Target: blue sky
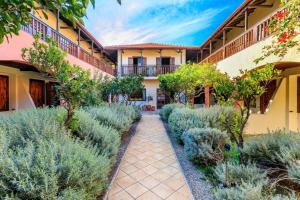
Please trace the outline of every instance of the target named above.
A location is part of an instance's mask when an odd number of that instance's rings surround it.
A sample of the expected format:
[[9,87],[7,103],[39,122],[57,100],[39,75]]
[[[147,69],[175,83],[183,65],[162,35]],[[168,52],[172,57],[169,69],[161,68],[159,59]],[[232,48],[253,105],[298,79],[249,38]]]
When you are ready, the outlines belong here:
[[116,0],[96,0],[96,5],[95,9],[89,7],[87,18],[85,21],[85,25],[98,40],[104,45],[129,44],[152,42],[186,45],[194,45],[199,46],[244,0],[122,0],[122,6],[118,5]]

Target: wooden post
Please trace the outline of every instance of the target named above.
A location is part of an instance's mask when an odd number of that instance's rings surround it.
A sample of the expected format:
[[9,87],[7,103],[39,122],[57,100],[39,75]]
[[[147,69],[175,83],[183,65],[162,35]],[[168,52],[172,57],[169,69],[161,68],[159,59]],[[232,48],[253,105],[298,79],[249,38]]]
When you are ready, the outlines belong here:
[[212,41],[210,39],[210,46],[209,48],[210,52],[210,56],[212,53]]
[[207,109],[210,105],[210,88],[211,87],[207,86],[204,88],[205,96],[205,106]]
[[122,58],[123,50],[119,50],[120,52],[120,66],[119,66],[121,71],[119,72],[121,75],[122,76],[124,72],[124,70],[122,64]]
[[200,54],[200,59],[202,62],[203,58],[203,49],[201,49]]
[[92,39],[91,47],[92,45],[91,50],[91,54],[93,57],[94,49],[94,41]]
[[226,41],[226,31],[227,30],[223,29],[223,59],[227,58],[226,57],[226,47],[225,49]]
[[81,33],[81,29],[78,28],[78,40],[77,45],[78,43],[77,52],[77,57],[79,57],[80,53],[80,45]]
[[245,27],[245,33],[248,29],[248,11],[249,10],[245,9],[245,23],[244,21],[245,25],[244,23]]
[[181,65],[182,63],[182,59],[183,61],[182,54],[182,50],[180,50],[180,57],[181,55],[180,60]]
[[56,22],[56,28],[57,32],[60,32],[60,13],[61,12],[57,11]]

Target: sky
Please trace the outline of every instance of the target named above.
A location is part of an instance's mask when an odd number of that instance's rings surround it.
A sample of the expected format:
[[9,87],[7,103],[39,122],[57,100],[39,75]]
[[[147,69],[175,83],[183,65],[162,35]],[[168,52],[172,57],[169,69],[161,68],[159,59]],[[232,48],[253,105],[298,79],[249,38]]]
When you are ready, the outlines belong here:
[[96,4],[95,8],[89,7],[85,21],[85,25],[90,32],[96,37],[103,46],[123,44],[134,44],[152,42],[168,44],[187,45],[199,46],[206,40],[227,17],[231,15],[234,11],[244,0],[122,0],[122,5],[119,5],[116,0],[96,0]]

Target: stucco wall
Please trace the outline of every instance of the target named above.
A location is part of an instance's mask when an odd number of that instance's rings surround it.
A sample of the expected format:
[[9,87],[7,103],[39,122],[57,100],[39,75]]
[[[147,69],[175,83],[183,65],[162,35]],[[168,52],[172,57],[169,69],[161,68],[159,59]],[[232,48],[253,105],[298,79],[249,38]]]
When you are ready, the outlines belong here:
[[245,132],[248,134],[258,134],[267,133],[268,131],[272,131],[280,129],[284,129],[294,131],[298,131],[300,127],[300,113],[297,113],[297,77],[300,77],[300,67],[296,67],[286,71],[282,73],[283,78],[279,87],[267,110],[264,114],[252,113],[249,119]]
[[[1,60],[10,61],[18,61],[25,62],[22,58],[21,53],[22,48],[26,48],[31,47],[34,40],[32,36],[24,31],[20,31],[19,35],[18,36],[14,36],[7,41],[5,40],[0,46],[0,62]],[[70,63],[78,65],[83,69],[86,70],[90,70],[91,74],[91,76],[93,76],[97,74],[102,74],[105,76],[111,77],[113,76],[109,74],[105,72],[104,72],[97,68],[69,54],[68,53],[66,58]]]
[[15,110],[26,109],[35,108],[35,106],[29,92],[29,87],[30,79],[42,80],[46,82],[53,81],[55,81],[48,78],[41,76],[39,73],[35,72],[24,72],[19,70],[19,69],[6,66],[2,65],[0,65],[0,75],[5,75],[9,77],[9,110]]
[[[143,83],[146,89],[146,101],[131,101],[133,104],[142,106],[145,105],[151,105],[157,107],[157,90],[159,87],[159,81],[154,79],[147,80],[145,79]],[[152,96],[153,100],[151,101],[147,101],[147,97],[149,96]]]

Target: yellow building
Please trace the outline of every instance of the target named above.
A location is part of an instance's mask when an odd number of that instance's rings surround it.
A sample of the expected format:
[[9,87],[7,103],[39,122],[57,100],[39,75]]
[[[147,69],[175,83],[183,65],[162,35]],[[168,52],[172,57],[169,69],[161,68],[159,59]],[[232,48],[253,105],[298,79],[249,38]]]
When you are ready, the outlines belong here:
[[62,17],[57,13],[47,12],[48,18],[46,20],[41,12],[31,13],[32,20],[28,25],[22,26],[19,35],[14,36],[0,45],[0,112],[40,107],[53,104],[54,87],[55,81],[43,76],[37,71],[35,67],[24,61],[21,56],[21,49],[31,47],[34,40],[32,36],[38,33],[42,34],[40,39],[45,40],[47,36],[57,41],[60,48],[68,53],[67,58],[70,63],[78,65],[84,69],[90,71],[92,76],[101,74],[105,76],[114,77],[114,63],[105,51],[102,46],[86,29],[82,24],[78,23],[76,27],[72,26],[72,23]]
[[159,89],[159,84],[158,75],[174,72],[181,64],[184,64],[188,61],[197,61],[196,54],[198,47],[186,46],[170,45],[154,43],[146,43],[142,44],[121,45],[105,47],[105,49],[113,55],[115,55],[115,59],[117,62],[117,74],[120,76],[135,74],[133,75],[140,75],[144,76],[144,80],[145,90],[131,97],[130,96],[131,103],[142,106],[151,106],[153,110],[159,109],[164,105],[170,102],[168,95],[163,91]]
[[260,97],[257,97],[256,107],[252,109],[252,113],[247,127],[246,132],[250,134],[256,134],[265,133],[269,130],[283,129],[295,131],[300,129],[300,53],[296,48],[290,49],[284,58],[280,58],[275,56],[271,56],[266,59],[257,66],[253,61],[262,55],[263,47],[271,43],[273,39],[269,33],[267,28],[271,18],[279,11],[283,9],[280,5],[279,1],[275,0],[245,0],[243,4],[201,45],[199,55],[201,62],[208,62],[217,64],[217,68],[233,77],[239,75],[239,69],[250,70],[257,67],[261,67],[268,63],[274,63],[278,69],[283,70],[281,78],[270,83],[266,93]]

